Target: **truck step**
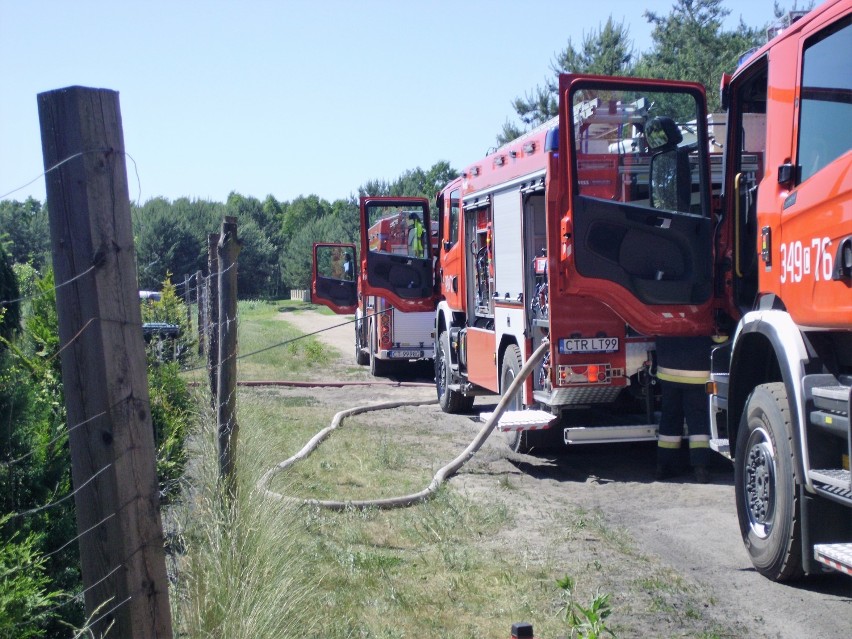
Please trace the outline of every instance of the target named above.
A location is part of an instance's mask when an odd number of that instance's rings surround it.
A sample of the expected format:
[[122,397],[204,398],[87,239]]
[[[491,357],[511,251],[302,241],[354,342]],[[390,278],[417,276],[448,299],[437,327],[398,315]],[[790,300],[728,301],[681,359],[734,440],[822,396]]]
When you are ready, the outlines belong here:
[[815,386],[811,390],[815,406],[818,409],[832,412],[836,414],[848,416],[850,392],[850,387],[841,385]]
[[566,444],[591,443],[627,442],[642,441],[654,441],[657,437],[657,426],[653,424],[642,424],[638,425],[624,425],[593,427],[569,427],[564,429],[564,440]]
[[847,575],[852,575],[852,543],[839,543],[835,544],[818,544],[814,546],[814,556],[817,561],[833,569],[841,572]]
[[847,437],[849,432],[849,420],[847,416],[834,413],[822,410],[815,410],[810,413],[810,421],[824,430],[838,437],[843,438]]
[[[496,429],[502,432],[513,431],[540,430],[549,428],[558,417],[548,412],[539,410],[518,410],[514,411],[505,411],[501,416]],[[480,420],[484,422],[489,420],[493,414],[493,412],[480,413]]]
[[731,459],[730,452],[729,440],[727,438],[723,439],[711,439],[709,443],[712,450],[730,459]]
[[852,497],[852,474],[849,470],[841,469],[812,469],[807,473],[813,481],[848,493]]

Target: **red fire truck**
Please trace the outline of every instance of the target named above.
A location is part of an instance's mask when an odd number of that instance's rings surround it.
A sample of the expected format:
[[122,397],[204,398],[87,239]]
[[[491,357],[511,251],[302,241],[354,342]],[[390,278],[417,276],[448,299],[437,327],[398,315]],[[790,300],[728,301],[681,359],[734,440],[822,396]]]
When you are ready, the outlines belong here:
[[[830,567],[852,575],[852,480],[850,476],[850,391],[852,387],[852,123],[852,1],[830,0],[786,28],[721,83],[729,121],[725,150],[720,249],[715,286],[733,301],[741,316],[728,343],[715,351],[712,360],[711,425],[716,449],[734,459],[736,501],[742,537],[756,569],[773,580],[785,580]],[[745,157],[756,157],[758,161],[746,167]]]
[[[712,285],[714,224],[711,214],[710,164],[703,88],[698,84],[575,76],[562,77],[560,117],[469,166],[438,195],[440,252],[436,277],[440,292],[435,315],[436,386],[441,405],[447,412],[467,411],[477,395],[504,392],[545,336],[550,340],[550,350],[500,423],[514,450],[528,449],[556,434],[565,443],[652,440],[656,436],[655,402],[652,383],[654,334],[707,334],[715,330],[714,310],[725,306]],[[650,127],[671,126],[666,149],[649,146],[645,132]],[[380,286],[368,275],[366,285],[393,300],[406,292],[404,287]],[[379,268],[387,258],[370,250],[364,258],[368,270]],[[655,187],[649,177],[654,171],[661,176]]]
[[[360,202],[362,217],[369,225],[362,227],[361,248],[362,264],[357,268],[355,245],[349,244],[318,243],[314,245],[312,289],[313,301],[324,304],[341,314],[355,314],[355,361],[361,365],[369,364],[373,375],[383,376],[391,373],[403,363],[434,358],[433,322],[434,318],[434,292],[432,288],[433,238],[428,202],[425,198],[363,197]],[[384,273],[381,269],[370,274],[376,279],[396,282],[404,277],[405,297],[393,305],[383,296],[363,292],[363,284],[367,271],[362,257],[368,252],[365,248],[386,256],[395,267]]]

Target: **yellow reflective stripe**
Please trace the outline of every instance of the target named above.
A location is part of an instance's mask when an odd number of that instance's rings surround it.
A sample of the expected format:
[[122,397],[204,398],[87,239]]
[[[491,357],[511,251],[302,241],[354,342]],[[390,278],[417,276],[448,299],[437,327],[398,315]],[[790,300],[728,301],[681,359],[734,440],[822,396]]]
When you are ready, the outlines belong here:
[[689,439],[689,449],[710,448],[709,440],[701,440],[695,439],[697,440]]
[[682,440],[682,436],[678,435],[670,435],[658,434],[658,440],[662,441],[673,442],[678,442],[678,443]]
[[679,436],[675,436],[658,434],[658,447],[662,448],[671,449],[679,449],[681,446],[682,438]]
[[666,381],[685,384],[703,384],[709,380],[709,371],[696,371],[673,369],[657,367],[657,378]]
[[705,379],[709,377],[710,371],[706,370],[678,369],[658,366],[657,371],[660,373],[679,376]]

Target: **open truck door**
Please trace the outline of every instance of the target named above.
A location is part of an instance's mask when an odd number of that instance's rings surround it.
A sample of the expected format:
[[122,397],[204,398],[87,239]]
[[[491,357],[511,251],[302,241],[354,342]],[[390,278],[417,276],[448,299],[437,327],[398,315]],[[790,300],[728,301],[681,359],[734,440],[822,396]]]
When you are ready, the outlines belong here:
[[358,304],[356,257],[355,246],[351,244],[315,243],[313,247],[312,282],[312,302],[325,305],[338,314],[351,314],[356,311]]
[[[714,233],[711,194],[706,105],[703,86],[693,83],[570,75],[560,75],[559,156],[553,160],[568,179],[560,181],[559,201],[563,203],[558,236],[559,246],[552,246],[566,282],[565,293],[586,296],[603,301],[620,315],[633,329],[645,335],[712,333],[714,294],[713,283]],[[551,287],[551,296],[560,294]]]
[[362,293],[366,296],[382,296],[400,312],[434,311],[436,301],[434,273],[433,225],[431,220],[428,201],[424,198],[388,197],[362,197],[360,201],[361,223],[361,241]]

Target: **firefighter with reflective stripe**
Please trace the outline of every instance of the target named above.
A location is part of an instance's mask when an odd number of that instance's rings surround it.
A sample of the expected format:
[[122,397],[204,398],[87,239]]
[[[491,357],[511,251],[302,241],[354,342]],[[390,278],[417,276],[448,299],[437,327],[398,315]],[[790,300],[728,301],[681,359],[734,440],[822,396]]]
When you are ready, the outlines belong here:
[[409,255],[415,257],[425,257],[424,247],[425,243],[424,240],[425,236],[424,227],[419,215],[413,212],[409,214],[408,233],[408,237]]
[[661,417],[658,432],[657,479],[667,479],[680,474],[681,447],[685,421],[688,434],[690,463],[697,483],[709,483],[710,477],[707,465],[710,453],[709,443],[710,435],[707,399],[705,383],[709,378],[710,352],[714,342],[709,336],[689,337],[665,337],[656,338],[657,378],[661,383]]

